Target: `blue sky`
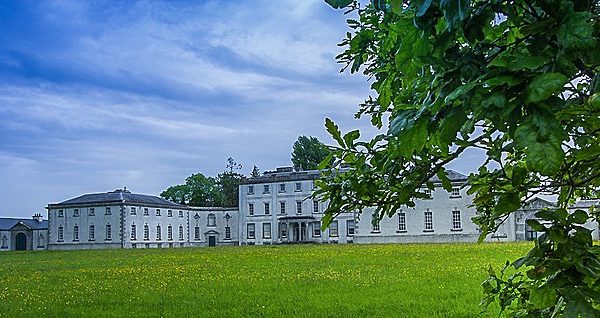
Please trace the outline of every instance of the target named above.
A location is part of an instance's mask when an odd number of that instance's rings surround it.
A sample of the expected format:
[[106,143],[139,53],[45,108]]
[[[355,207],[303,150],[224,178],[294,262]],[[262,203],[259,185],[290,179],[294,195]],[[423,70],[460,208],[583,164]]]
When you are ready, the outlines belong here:
[[[336,45],[347,31],[343,14],[330,8],[321,0],[280,1],[0,1],[0,144],[0,215],[26,217],[43,210],[47,203],[58,202],[84,193],[109,191],[126,186],[134,192],[156,194],[196,172],[215,175],[224,169],[229,155],[243,165],[242,173],[249,174],[254,164],[262,171],[289,165],[292,145],[299,135],[315,136],[327,143],[332,142],[323,127],[324,117],[330,117],[346,130],[359,128],[372,133],[368,120],[353,120],[358,104],[370,93],[366,79],[358,75],[341,74],[334,57],[342,50]],[[461,172],[468,172],[472,154],[453,166]]]

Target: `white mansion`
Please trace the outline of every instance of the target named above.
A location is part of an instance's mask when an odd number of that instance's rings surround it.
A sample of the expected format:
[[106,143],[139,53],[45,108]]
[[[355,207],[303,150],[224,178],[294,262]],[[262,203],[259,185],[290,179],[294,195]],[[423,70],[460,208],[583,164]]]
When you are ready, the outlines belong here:
[[[479,228],[470,220],[477,212],[472,206],[472,197],[466,194],[466,176],[449,170],[452,192],[442,189],[440,181],[434,178],[435,190],[426,192],[431,198],[418,201],[414,208],[400,210],[391,218],[385,218],[374,225],[372,221],[372,210],[366,210],[360,214],[355,211],[343,211],[325,232],[321,230],[321,219],[328,203],[311,199],[315,180],[321,175],[318,171],[295,171],[291,168],[279,168],[262,176],[243,179],[239,187],[239,209],[231,208],[193,207],[177,204],[156,196],[130,193],[127,189],[118,189],[112,192],[88,194],[47,206],[48,220],[42,220],[38,213],[31,219],[18,219],[0,218],[0,251],[13,250],[125,248],[147,248],[230,245],[263,245],[289,243],[360,243],[475,242],[479,235]],[[488,236],[488,240],[497,241],[531,240],[538,235],[524,223],[543,207],[552,207],[554,203],[540,199],[534,199],[507,219],[495,233]],[[597,200],[579,201],[573,208],[587,208],[599,204]],[[586,226],[593,230],[593,239],[598,239],[598,224],[589,222]]]

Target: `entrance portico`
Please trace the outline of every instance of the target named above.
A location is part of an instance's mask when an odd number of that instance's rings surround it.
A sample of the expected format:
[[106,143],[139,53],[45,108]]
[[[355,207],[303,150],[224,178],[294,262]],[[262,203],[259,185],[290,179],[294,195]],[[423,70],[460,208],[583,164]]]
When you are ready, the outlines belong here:
[[314,221],[316,219],[312,216],[283,216],[278,218],[279,239],[283,243],[299,243],[308,242],[308,237],[307,232],[308,224]]

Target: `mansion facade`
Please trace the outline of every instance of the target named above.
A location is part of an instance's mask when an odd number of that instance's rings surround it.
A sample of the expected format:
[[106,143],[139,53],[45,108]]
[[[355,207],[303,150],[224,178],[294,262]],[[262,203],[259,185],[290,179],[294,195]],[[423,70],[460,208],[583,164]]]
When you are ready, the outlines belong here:
[[[250,178],[243,178],[239,187],[239,208],[193,207],[177,204],[156,196],[132,193],[125,188],[103,193],[85,194],[59,203],[47,204],[48,220],[42,220],[41,214],[34,215],[33,219],[20,219],[0,218],[0,251],[17,250],[45,250],[123,248],[168,248],[227,245],[261,245],[303,243],[329,243],[338,244],[476,242],[481,232],[471,220],[476,214],[472,197],[466,193],[467,177],[455,171],[447,170],[452,186],[450,193],[443,189],[440,180],[433,178],[434,190],[423,189],[429,198],[416,201],[414,207],[399,210],[392,216],[373,223],[373,209],[366,209],[359,213],[355,211],[342,211],[325,231],[321,229],[321,220],[329,202],[312,198],[315,180],[320,177],[320,171],[298,171],[285,167]],[[541,209],[555,206],[552,202],[536,197],[507,218],[496,232],[487,237],[487,241],[515,241],[535,239],[539,235],[525,224],[527,219],[535,218],[534,214]],[[598,205],[598,200],[582,200],[569,209],[587,209]],[[593,239],[599,239],[598,223],[589,221],[585,226],[593,230]]]

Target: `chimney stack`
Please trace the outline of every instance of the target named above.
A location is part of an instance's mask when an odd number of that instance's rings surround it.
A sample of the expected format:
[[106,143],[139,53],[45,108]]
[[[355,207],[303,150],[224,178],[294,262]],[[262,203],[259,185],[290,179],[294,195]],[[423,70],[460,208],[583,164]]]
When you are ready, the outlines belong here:
[[36,213],[33,215],[33,219],[39,222],[42,222],[42,214],[40,213]]

